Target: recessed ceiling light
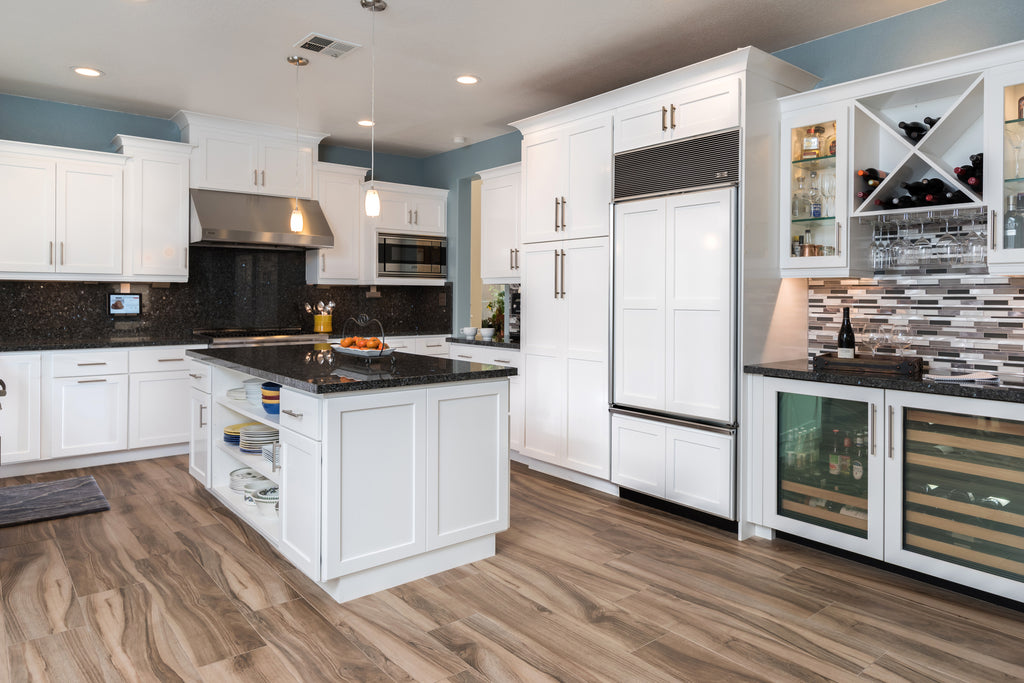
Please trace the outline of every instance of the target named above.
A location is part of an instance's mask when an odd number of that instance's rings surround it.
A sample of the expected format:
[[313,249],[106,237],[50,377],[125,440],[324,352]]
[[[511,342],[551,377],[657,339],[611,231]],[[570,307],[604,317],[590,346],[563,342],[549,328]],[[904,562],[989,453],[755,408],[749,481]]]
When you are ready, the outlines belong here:
[[475,84],[479,82],[479,78],[475,76],[466,74],[468,75],[462,75],[457,77],[456,80],[459,84],[470,85]]
[[100,77],[105,73],[95,68],[79,66],[77,67],[71,67],[74,72],[79,75],[87,77]]
[[374,126],[374,122],[368,119],[365,119],[358,121],[358,125],[365,127],[370,127]]

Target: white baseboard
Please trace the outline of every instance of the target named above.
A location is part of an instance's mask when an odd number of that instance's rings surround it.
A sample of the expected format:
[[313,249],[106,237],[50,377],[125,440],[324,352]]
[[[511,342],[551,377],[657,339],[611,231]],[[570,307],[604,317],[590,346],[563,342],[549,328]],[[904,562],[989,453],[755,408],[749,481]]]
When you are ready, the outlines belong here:
[[526,465],[531,469],[596,490],[616,496],[619,496],[619,487],[609,481],[540,461],[510,449],[510,459]]
[[91,467],[186,454],[188,453],[188,443],[167,445],[60,458],[48,459],[0,465],[0,478]]

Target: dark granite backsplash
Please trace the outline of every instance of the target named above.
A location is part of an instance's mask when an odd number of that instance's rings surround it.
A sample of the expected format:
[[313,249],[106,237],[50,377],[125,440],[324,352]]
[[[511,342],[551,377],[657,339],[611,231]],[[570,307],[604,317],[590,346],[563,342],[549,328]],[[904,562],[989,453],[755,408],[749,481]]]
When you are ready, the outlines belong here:
[[0,281],[0,352],[5,340],[69,341],[111,337],[181,337],[195,329],[241,327],[301,327],[303,331],[313,332],[313,319],[304,309],[305,302],[334,301],[333,329],[338,333],[347,317],[363,313],[380,320],[388,335],[451,334],[452,283],[441,286],[378,286],[381,298],[366,298],[369,286],[339,286],[321,287],[305,285],[305,256],[304,252],[208,247],[192,247],[190,251],[190,275],[188,283],[172,283],[167,287],[132,282],[130,291],[142,294],[142,315],[137,318],[116,318],[106,313],[107,293],[120,291],[118,283]]

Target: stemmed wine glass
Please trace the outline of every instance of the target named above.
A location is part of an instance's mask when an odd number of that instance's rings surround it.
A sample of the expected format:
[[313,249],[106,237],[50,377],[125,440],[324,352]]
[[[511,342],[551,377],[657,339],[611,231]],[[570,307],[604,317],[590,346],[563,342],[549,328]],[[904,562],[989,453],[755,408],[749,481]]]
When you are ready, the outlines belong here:
[[906,351],[912,344],[913,339],[909,325],[905,324],[895,324],[892,329],[892,334],[891,338],[893,346],[898,350],[898,355],[902,356],[906,355]]
[[917,239],[913,242],[909,251],[911,256],[909,263],[923,266],[928,264],[930,260],[931,242],[929,238],[925,236],[925,221],[922,219],[920,224],[919,235]]
[[898,266],[904,266],[908,264],[908,251],[911,245],[900,232],[901,227],[909,226],[909,218],[905,213],[903,221],[896,221],[897,233],[897,237],[889,247],[892,261]]
[[873,357],[877,354],[878,348],[887,343],[886,336],[884,333],[883,326],[872,324],[866,324],[864,327],[864,333],[866,341],[866,345],[870,348]]
[[1013,124],[1007,124],[1004,129],[1006,138],[1014,153],[1014,167],[1013,178],[1021,178],[1021,173],[1020,156],[1021,150],[1024,145],[1024,130],[1018,122]]

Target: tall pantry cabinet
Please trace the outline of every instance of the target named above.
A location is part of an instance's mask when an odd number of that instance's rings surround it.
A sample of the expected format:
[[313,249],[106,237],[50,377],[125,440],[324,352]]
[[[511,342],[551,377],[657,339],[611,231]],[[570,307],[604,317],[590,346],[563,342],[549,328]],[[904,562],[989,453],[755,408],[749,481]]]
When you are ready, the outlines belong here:
[[[741,183],[737,195],[737,288],[741,307],[737,312],[739,348],[735,355],[738,363],[759,362],[786,357],[803,342],[803,329],[785,330],[768,339],[768,324],[778,306],[790,305],[780,292],[775,220],[779,190],[773,172],[746,173],[746,168],[769,169],[777,166],[778,97],[811,88],[818,78],[754,48],[746,48],[511,124],[522,132],[522,354],[525,407],[523,456],[567,470],[564,475],[598,487],[613,480],[609,408],[612,257],[611,250],[614,154],[733,128],[741,129]],[[735,410],[744,403],[737,397]],[[731,491],[735,482],[723,484]]]

